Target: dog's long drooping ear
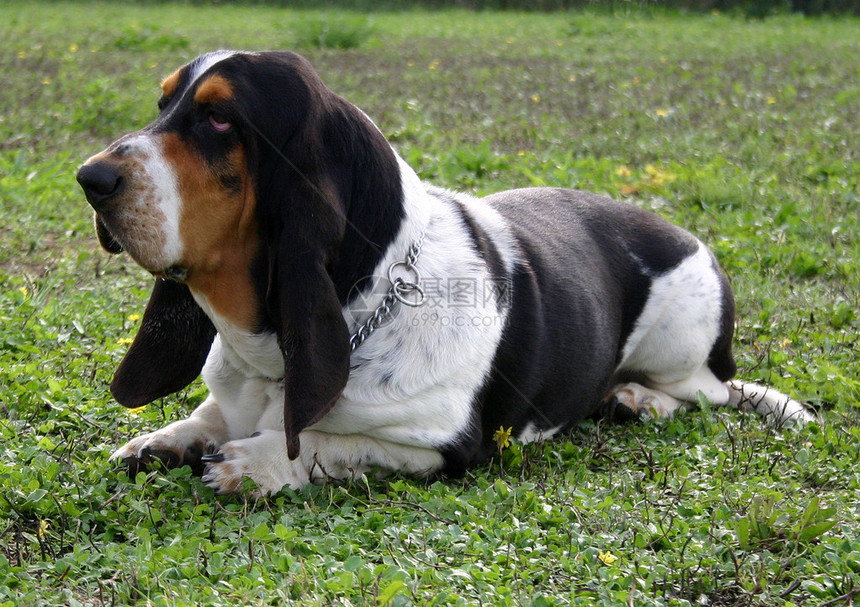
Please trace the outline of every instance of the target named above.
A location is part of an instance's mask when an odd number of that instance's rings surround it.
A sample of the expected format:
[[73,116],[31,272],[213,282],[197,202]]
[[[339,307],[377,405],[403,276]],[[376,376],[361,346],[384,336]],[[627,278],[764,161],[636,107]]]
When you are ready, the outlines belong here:
[[[346,384],[349,373],[349,333],[333,283],[326,270],[325,251],[306,242],[284,240],[277,254],[277,270],[269,289],[275,289],[279,322],[278,338],[285,360],[286,373],[284,423],[289,457],[294,460],[299,454],[299,433],[323,417],[334,405]],[[291,229],[285,239],[296,238]]]
[[204,364],[216,332],[215,327],[195,301],[186,285],[168,280],[157,279],[136,337],[121,363],[110,386],[111,392],[119,403],[130,408],[142,406],[156,399],[181,390],[198,376]]
[[348,146],[335,152],[339,142],[333,142],[330,120],[335,100],[305,59],[290,53],[272,53],[260,58],[253,90],[267,99],[280,99],[279,111],[273,114],[257,112],[254,116],[259,139],[258,208],[262,239],[268,250],[268,283],[265,298],[269,319],[276,329],[285,364],[284,424],[289,457],[294,460],[299,454],[299,433],[321,419],[334,405],[346,384],[349,374],[349,331],[342,313],[342,302],[333,278],[346,228],[346,209],[350,197],[344,181],[353,179],[335,156],[347,153]]

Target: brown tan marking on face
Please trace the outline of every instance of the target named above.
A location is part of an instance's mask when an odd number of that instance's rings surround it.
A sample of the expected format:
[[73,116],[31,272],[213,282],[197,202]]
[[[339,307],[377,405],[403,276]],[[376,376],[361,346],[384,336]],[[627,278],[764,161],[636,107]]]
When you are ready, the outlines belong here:
[[239,145],[232,149],[225,158],[214,164],[207,163],[195,149],[175,134],[164,134],[164,154],[177,173],[182,206],[180,216],[180,231],[183,243],[183,258],[180,264],[189,270],[187,284],[194,291],[203,295],[216,313],[236,326],[253,331],[257,325],[257,303],[250,272],[251,264],[259,246],[256,222],[254,215],[255,201],[254,189],[248,174],[244,149]]
[[216,74],[211,76],[199,85],[194,97],[195,101],[202,104],[208,104],[215,103],[219,101],[232,99],[233,95],[232,86],[228,80],[220,75]]
[[161,83],[161,87],[164,97],[169,98],[174,94],[178,86],[182,69],[180,68],[164,79]]

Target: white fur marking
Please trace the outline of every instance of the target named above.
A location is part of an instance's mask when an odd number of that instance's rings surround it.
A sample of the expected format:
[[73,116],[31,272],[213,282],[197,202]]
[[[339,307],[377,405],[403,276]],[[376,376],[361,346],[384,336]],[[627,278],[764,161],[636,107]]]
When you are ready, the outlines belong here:
[[222,356],[228,359],[232,365],[241,370],[248,376],[259,376],[272,379],[283,379],[285,372],[285,363],[275,332],[253,333],[236,326],[216,313],[203,294],[192,291],[193,297],[216,327],[223,352]]
[[166,161],[162,152],[147,135],[141,138],[141,154],[144,170],[150,181],[150,191],[157,205],[164,217],[164,222],[162,226],[165,242],[163,249],[164,260],[163,267],[167,267],[179,261],[183,252],[183,246],[180,229],[180,220],[182,200],[179,194],[178,179],[170,164]]
[[729,398],[729,392],[727,386],[716,377],[706,365],[703,365],[689,377],[674,383],[652,384],[652,387],[678,399],[689,402],[696,402],[700,391],[714,405],[723,405],[727,403]]
[[537,428],[536,424],[533,422],[529,422],[523,430],[519,434],[517,438],[521,443],[527,443],[536,442],[549,439],[560,431],[563,426],[562,425],[543,430]]
[[729,397],[728,404],[735,407],[750,409],[765,417],[771,417],[777,427],[792,423],[804,424],[815,420],[814,416],[801,403],[774,389],[753,383],[733,380],[727,383],[729,390]]
[[719,334],[721,313],[720,282],[707,249],[701,242],[698,251],[684,260],[675,268],[653,278],[647,302],[624,346],[622,360],[617,369],[642,372],[655,384],[669,384],[687,379],[706,362],[713,344]]
[[196,82],[196,80],[213,66],[225,59],[240,53],[238,51],[226,50],[219,50],[207,54],[198,59],[194,66],[194,70],[190,76],[192,82]]

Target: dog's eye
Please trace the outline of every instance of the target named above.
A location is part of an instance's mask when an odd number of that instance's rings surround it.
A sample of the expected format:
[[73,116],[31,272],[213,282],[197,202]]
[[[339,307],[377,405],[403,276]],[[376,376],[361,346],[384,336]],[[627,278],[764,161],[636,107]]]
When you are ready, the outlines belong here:
[[221,133],[229,131],[232,127],[232,125],[225,117],[221,115],[216,113],[209,114],[209,123],[214,130]]

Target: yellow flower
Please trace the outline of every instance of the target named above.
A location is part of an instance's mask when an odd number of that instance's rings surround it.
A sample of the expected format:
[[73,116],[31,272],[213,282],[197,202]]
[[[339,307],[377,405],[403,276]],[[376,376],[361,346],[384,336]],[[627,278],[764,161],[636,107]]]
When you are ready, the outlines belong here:
[[776,99],[775,98],[771,96],[772,97],[768,97],[767,102],[767,104],[771,105],[776,103]]
[[629,177],[632,175],[632,171],[625,165],[621,165],[615,172],[616,175],[623,178]]
[[655,113],[659,117],[666,117],[668,114],[668,110],[664,109],[657,109]]
[[128,315],[127,320],[131,322],[136,322],[140,320],[140,315],[136,313],[131,313],[133,314]]
[[635,84],[639,84],[641,81],[640,77],[636,76],[638,77],[634,77],[632,81],[634,85]]
[[118,344],[121,345],[129,345],[133,343],[133,338],[124,337],[118,339]]
[[785,348],[792,343],[792,340],[788,338],[784,338],[779,344],[781,348]]
[[428,66],[429,71],[430,70],[435,70],[440,64],[440,60],[436,59],[434,59]]
[[647,165],[645,169],[649,176],[649,184],[655,187],[659,187],[675,180],[676,176],[674,174],[666,172],[652,165]]
[[502,425],[493,435],[493,439],[497,444],[500,450],[506,448],[510,446],[510,438],[512,430],[512,426],[505,429]]
[[618,560],[618,557],[614,556],[611,552],[607,551],[598,551],[598,559],[602,562],[607,565],[611,565]]
[[44,539],[46,532],[49,527],[49,522],[45,520],[39,520],[38,535],[39,539]]
[[535,103],[539,103],[541,99],[540,95],[538,94],[534,94],[531,96],[531,100]]
[[19,51],[18,51],[17,55],[18,59],[25,59],[27,56],[27,52],[23,50]]
[[568,81],[571,82],[575,82],[577,78],[575,74],[571,74],[570,76],[569,74]]
[[18,290],[25,298],[29,296],[29,291],[27,287],[26,286],[22,286],[18,288]]
[[135,415],[139,415],[145,408],[145,406],[140,406],[142,407],[131,408],[127,410],[129,414]]
[[69,51],[73,53],[76,53],[79,49],[78,45],[73,43],[69,47]]

